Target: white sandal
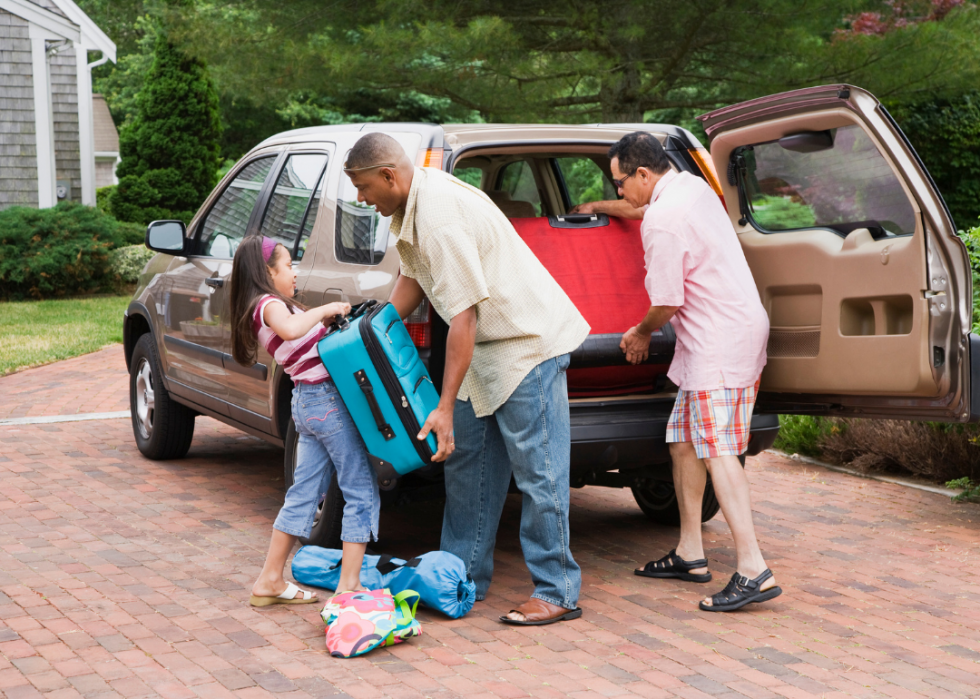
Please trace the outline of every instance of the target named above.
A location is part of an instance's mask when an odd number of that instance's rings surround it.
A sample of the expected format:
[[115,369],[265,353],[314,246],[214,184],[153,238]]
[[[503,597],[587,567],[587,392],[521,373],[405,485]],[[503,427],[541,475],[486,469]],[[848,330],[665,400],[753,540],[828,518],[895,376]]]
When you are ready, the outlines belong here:
[[[318,601],[316,593],[298,588],[294,583],[288,581],[287,588],[280,595],[273,597],[262,597],[254,595],[250,595],[250,604],[255,607],[262,607],[277,604],[305,604],[314,603]],[[296,592],[302,592],[302,597],[296,597]]]

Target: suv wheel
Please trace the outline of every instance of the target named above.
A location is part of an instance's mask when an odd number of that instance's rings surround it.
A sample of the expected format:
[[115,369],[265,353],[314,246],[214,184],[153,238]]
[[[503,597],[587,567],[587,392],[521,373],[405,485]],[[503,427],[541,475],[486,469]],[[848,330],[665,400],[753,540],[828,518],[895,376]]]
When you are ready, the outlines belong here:
[[[314,518],[314,523],[309,538],[300,538],[301,545],[310,545],[338,549],[342,547],[341,534],[343,513],[345,502],[334,474],[326,494],[319,501]],[[289,418],[285,441],[284,476],[286,491],[290,488],[294,481],[294,474],[298,449],[298,435],[293,420]]]
[[141,453],[149,459],[162,460],[181,458],[186,455],[192,442],[196,412],[173,400],[164,386],[155,344],[151,333],[141,335],[136,344],[131,361],[130,390],[131,419],[136,443]]
[[[660,524],[676,527],[680,525],[680,514],[674,484],[670,482],[660,481],[649,487],[639,488],[633,487],[631,490],[638,505],[648,518]],[[720,509],[713,486],[709,479],[706,484],[702,502],[702,522],[707,522],[715,516]],[[738,457],[744,469],[745,461],[745,455]]]

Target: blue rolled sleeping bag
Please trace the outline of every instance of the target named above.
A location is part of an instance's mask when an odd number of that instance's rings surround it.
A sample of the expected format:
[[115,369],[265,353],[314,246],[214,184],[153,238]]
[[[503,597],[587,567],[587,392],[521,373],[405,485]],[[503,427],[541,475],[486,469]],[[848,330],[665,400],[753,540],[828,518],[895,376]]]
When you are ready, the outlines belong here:
[[[419,593],[422,605],[443,613],[452,618],[460,618],[471,610],[475,601],[475,584],[468,574],[462,561],[456,555],[443,551],[433,551],[407,561],[387,555],[365,555],[360,574],[361,585],[369,589],[388,588],[394,596],[403,590],[413,590]],[[292,573],[296,581],[306,585],[334,590],[339,582],[342,551],[313,546],[304,546],[293,556]]]

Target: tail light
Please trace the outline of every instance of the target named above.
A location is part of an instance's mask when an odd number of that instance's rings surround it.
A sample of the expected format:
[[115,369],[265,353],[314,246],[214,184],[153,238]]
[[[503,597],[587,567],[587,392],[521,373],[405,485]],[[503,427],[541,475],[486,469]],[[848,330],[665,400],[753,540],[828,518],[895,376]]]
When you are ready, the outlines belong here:
[[721,200],[727,211],[727,206],[717,173],[713,162],[708,151],[703,148],[695,148],[688,151],[697,164],[708,183]]
[[416,347],[421,348],[429,348],[431,345],[431,309],[428,299],[424,299],[415,311],[414,311],[405,319],[404,323]]
[[429,167],[441,169],[443,162],[443,148],[431,148],[420,151],[417,158],[416,165],[420,167]]

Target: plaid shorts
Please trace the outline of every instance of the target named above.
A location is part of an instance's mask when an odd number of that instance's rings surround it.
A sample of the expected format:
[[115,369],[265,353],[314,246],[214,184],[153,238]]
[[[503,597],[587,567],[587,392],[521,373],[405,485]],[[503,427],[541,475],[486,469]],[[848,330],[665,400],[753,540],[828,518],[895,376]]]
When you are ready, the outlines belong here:
[[708,458],[730,455],[738,456],[746,451],[749,439],[750,423],[759,385],[758,379],[754,385],[744,388],[691,391],[679,389],[667,427],[666,438],[667,443],[693,442],[698,458]]

